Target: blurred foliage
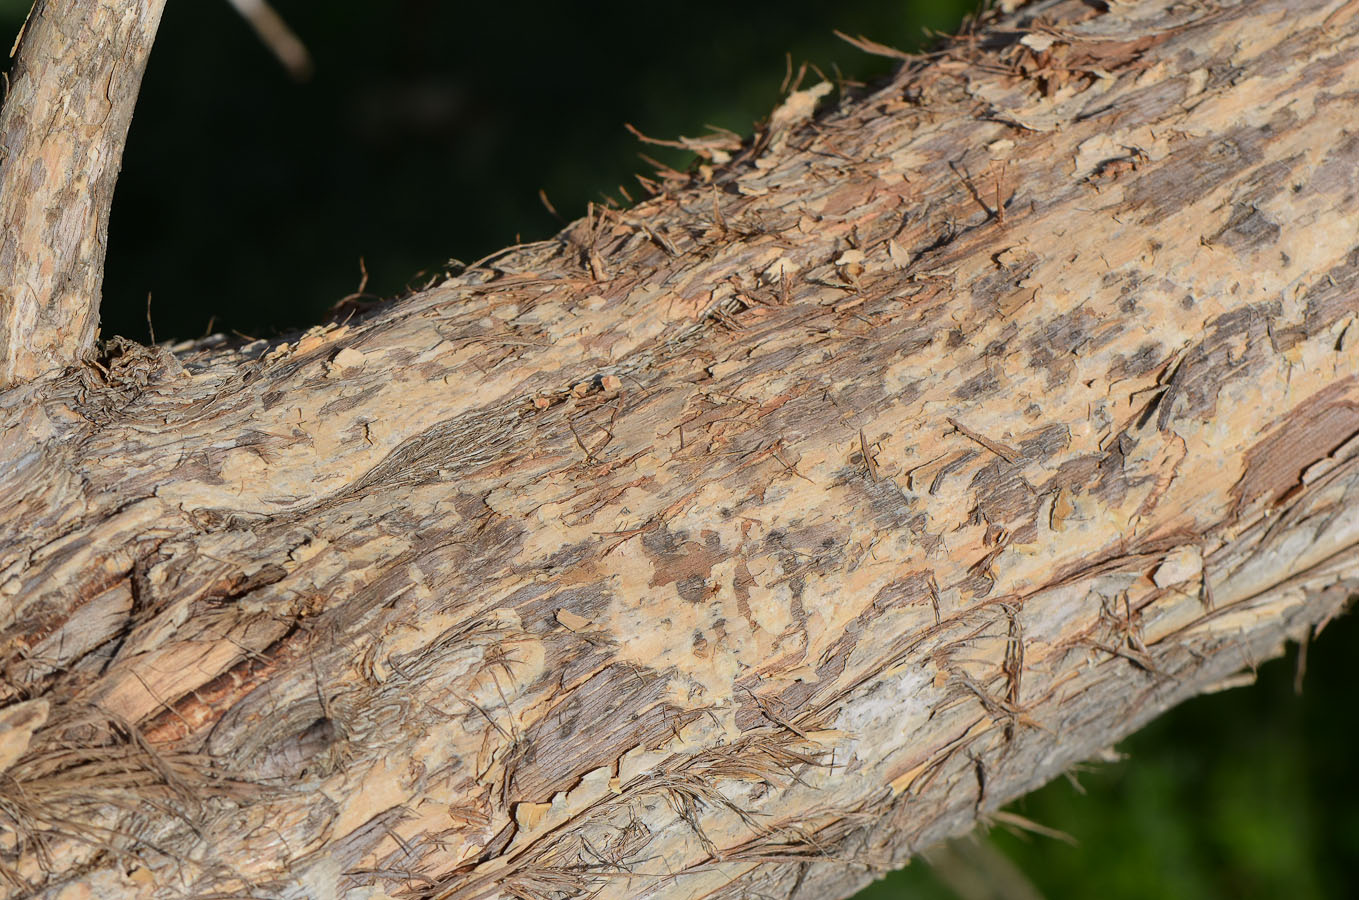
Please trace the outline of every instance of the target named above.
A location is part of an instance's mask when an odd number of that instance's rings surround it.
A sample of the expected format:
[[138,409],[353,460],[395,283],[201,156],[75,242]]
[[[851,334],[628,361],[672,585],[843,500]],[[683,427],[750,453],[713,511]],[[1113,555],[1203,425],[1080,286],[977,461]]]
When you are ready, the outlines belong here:
[[[158,338],[196,336],[209,326],[262,334],[310,324],[359,284],[359,259],[366,260],[370,293],[389,296],[455,257],[469,261],[509,243],[549,236],[560,226],[537,199],[540,187],[567,219],[623,187],[639,197],[631,174],[650,171],[639,151],[682,166],[684,159],[638,143],[621,126],[628,121],[655,138],[702,134],[707,123],[745,133],[776,104],[786,60],[811,62],[832,78],[866,79],[887,71],[887,61],[863,55],[831,35],[832,28],[906,49],[919,45],[922,26],[950,30],[972,4],[960,1],[889,4],[860,0],[837,4],[795,0],[651,7],[611,0],[586,7],[546,3],[457,4],[435,0],[276,2],[316,57],[316,74],[308,84],[293,84],[224,0],[169,1],[134,122],[113,211],[103,310],[104,332],[145,340],[148,291]],[[1257,687],[1196,699],[1171,712],[1123,744],[1128,760],[1080,775],[1086,796],[1061,779],[1013,806],[1021,815],[1074,836],[1079,846],[997,830],[982,840],[1015,862],[1036,891],[1049,898],[1340,898],[1359,880],[1359,784],[1354,774],[1347,648],[1359,646],[1359,619],[1334,623],[1312,654],[1304,699],[1294,697],[1292,662],[1266,664]],[[928,865],[914,864],[867,889],[863,900],[959,897]],[[28,8],[27,0],[0,0],[0,22],[14,34]]]

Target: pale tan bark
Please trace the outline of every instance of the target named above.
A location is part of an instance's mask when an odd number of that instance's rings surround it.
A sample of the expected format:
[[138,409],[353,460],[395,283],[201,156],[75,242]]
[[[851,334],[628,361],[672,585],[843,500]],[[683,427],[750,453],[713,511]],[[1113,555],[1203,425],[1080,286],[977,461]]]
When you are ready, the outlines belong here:
[[36,0],[19,41],[0,122],[0,337],[0,389],[89,358],[94,348],[110,205],[136,98],[165,0]]
[[1232,678],[1338,612],[1359,584],[1359,365],[1354,350],[1359,269],[1359,137],[1349,133],[1359,95],[1359,5],[1260,1],[1233,5],[1042,3],[811,123],[811,94],[796,94],[737,158],[624,213],[605,213],[390,306],[280,342],[154,350],[122,345],[100,369],[48,377],[0,395],[7,428],[0,440],[0,594],[8,604],[0,639],[0,812],[11,897],[837,897],[1108,746],[1168,706]]

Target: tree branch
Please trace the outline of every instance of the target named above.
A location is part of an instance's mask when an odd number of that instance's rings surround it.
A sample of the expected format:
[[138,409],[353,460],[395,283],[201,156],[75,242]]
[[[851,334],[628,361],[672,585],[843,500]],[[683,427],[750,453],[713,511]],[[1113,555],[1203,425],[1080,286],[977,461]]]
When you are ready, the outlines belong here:
[[281,340],[226,347],[219,337],[169,351],[126,346],[100,371],[82,368],[0,394],[0,599],[0,871],[12,895],[53,897],[77,877],[85,896],[488,897],[838,897],[1104,748],[1172,704],[1218,685],[1336,615],[1359,587],[1358,137],[1350,133],[1359,89],[1356,3],[1108,4],[1045,0],[906,68],[874,93],[813,116],[820,86],[790,95],[762,134],[626,212],[600,211],[551,239],[505,252],[401,302]]
[[22,34],[0,121],[0,271],[0,390],[86,358],[94,347],[110,206],[135,101],[165,0],[72,0],[60,3],[37,0]]

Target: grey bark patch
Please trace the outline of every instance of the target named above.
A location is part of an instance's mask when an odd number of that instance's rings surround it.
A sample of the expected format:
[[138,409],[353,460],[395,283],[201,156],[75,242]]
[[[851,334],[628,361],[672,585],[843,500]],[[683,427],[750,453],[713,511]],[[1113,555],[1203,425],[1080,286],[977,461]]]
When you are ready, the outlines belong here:
[[1126,316],[1131,317],[1136,313],[1139,295],[1139,290],[1147,279],[1145,273],[1137,269],[1126,269],[1108,273],[1102,280],[1102,285],[1109,286],[1121,283],[1119,297],[1117,301],[1118,309]]
[[879,611],[885,611],[930,601],[932,596],[930,581],[933,572],[918,572],[891,582],[883,586],[875,595],[872,602],[872,608]]
[[1019,263],[1010,266],[998,265],[997,269],[973,281],[970,286],[974,310],[982,313],[993,311],[997,306],[1001,298],[1010,294],[1020,287],[1022,282],[1033,272],[1040,260],[1034,253],[1027,252]]
[[1238,512],[1259,497],[1273,504],[1299,485],[1302,473],[1307,467],[1328,455],[1359,432],[1359,406],[1351,398],[1356,379],[1352,376],[1336,382],[1300,404],[1285,421],[1250,449],[1245,456],[1245,471],[1232,492]]
[[1240,252],[1249,251],[1278,241],[1281,233],[1280,226],[1268,217],[1252,204],[1244,203],[1236,203],[1227,223],[1209,239],[1211,243],[1224,245]]
[[1102,499],[1106,503],[1112,506],[1120,504],[1130,489],[1135,487],[1147,480],[1149,476],[1137,477],[1130,477],[1126,470],[1126,458],[1136,447],[1137,441],[1125,432],[1118,435],[1114,440],[1110,441],[1105,453],[1098,463],[1099,479],[1091,493]]
[[1204,196],[1262,159],[1262,146],[1269,135],[1263,130],[1256,128],[1240,128],[1225,135],[1190,141],[1130,185],[1128,192],[1128,208],[1143,211],[1138,223],[1149,228],[1182,211],[1195,200]]
[[1359,153],[1359,132],[1344,131],[1312,174],[1308,187],[1313,192],[1326,197],[1337,207],[1349,207],[1354,204],[1356,195],[1359,191],[1359,175],[1354,162]]
[[1019,445],[1020,456],[1027,460],[1043,461],[1065,450],[1070,442],[1070,429],[1066,424],[1056,423],[1045,427],[1036,435],[1022,440]]
[[676,709],[662,700],[670,689],[669,680],[622,664],[608,667],[571,692],[569,696],[522,736],[515,759],[506,766],[511,773],[507,795],[513,801],[545,802],[555,793],[573,786],[583,773],[613,762],[632,747],[655,747],[701,713]]
[[722,548],[716,533],[705,533],[700,541],[690,540],[683,531],[673,532],[661,524],[642,536],[642,544],[653,560],[653,573],[650,584],[653,588],[673,584],[679,596],[689,602],[699,602],[705,595],[707,578],[711,577],[712,566],[728,555]]
[[1163,345],[1156,341],[1150,341],[1143,344],[1130,356],[1115,355],[1106,376],[1110,382],[1128,378],[1138,378],[1151,372],[1165,361],[1165,351]]
[[1114,339],[1129,326],[1119,321],[1103,322],[1091,311],[1082,307],[1052,318],[1037,327],[1035,335],[1025,343],[1030,352],[1029,367],[1047,370],[1049,384],[1054,385],[1061,381],[1071,366],[1073,358],[1081,353],[1096,350]]
[[[856,450],[851,455],[851,465],[836,471],[833,484],[846,488],[853,493],[856,508],[863,499],[876,528],[884,532],[891,533],[907,528],[916,516],[917,498],[912,494],[905,492],[892,478],[882,477],[875,481],[870,476],[860,452]],[[837,539],[829,535],[821,541],[824,548],[834,547]]]
[[504,405],[497,408],[472,410],[430,427],[400,444],[349,488],[351,494],[382,485],[394,487],[451,479],[471,472],[493,461],[503,459],[512,445],[525,443],[535,430],[531,420],[525,419],[516,407]]
[[969,488],[976,495],[972,514],[987,522],[1012,524],[1034,511],[1037,503],[1036,495],[1014,465],[1003,461],[996,461],[976,471]]
[[1312,335],[1330,326],[1338,320],[1359,310],[1359,247],[1355,247],[1348,255],[1342,264],[1334,267],[1323,275],[1309,288],[1304,296],[1306,307],[1304,321],[1307,334]]
[[205,749],[215,758],[231,761],[244,774],[263,779],[296,777],[306,769],[317,764],[320,757],[343,736],[341,727],[322,706],[315,683],[308,684],[304,678],[295,677],[287,684],[270,683],[249,694],[224,714],[208,738]]
[[613,597],[604,583],[594,583],[570,587],[552,592],[550,583],[541,583],[525,587],[507,599],[506,606],[515,609],[519,614],[525,630],[535,634],[545,634],[557,629],[556,612],[563,610],[591,621],[599,620],[608,610]]
[[[1252,364],[1275,352],[1269,332],[1269,322],[1280,315],[1279,301],[1266,301],[1222,314],[1211,321],[1205,330],[1205,337],[1186,354],[1165,383],[1165,390],[1157,402],[1157,428],[1163,431],[1172,430],[1175,418],[1186,416],[1204,420],[1212,417],[1221,388],[1234,375],[1244,377]],[[1237,338],[1247,336],[1243,350],[1236,350]]]
[[328,771],[328,762],[322,757],[341,736],[335,720],[322,715],[298,732],[285,738],[269,748],[265,755],[256,763],[253,773],[254,777],[265,778],[284,777],[294,779],[313,767]]
[[931,495],[937,494],[945,479],[956,471],[964,466],[979,455],[979,451],[969,450],[942,465],[931,481],[928,490]]
[[999,389],[1000,383],[998,377],[990,371],[984,371],[968,379],[952,393],[955,398],[966,401],[971,400],[994,393]]
[[374,396],[381,393],[382,386],[374,384],[354,393],[329,402],[322,407],[319,414],[323,416],[336,416],[365,405]]

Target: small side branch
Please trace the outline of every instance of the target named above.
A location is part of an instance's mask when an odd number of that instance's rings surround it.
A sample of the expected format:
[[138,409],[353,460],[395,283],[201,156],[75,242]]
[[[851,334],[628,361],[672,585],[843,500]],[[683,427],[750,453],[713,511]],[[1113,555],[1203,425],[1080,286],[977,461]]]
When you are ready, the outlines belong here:
[[96,337],[110,207],[133,109],[165,0],[112,3],[101,0],[36,1],[22,36],[0,120],[0,290],[0,389],[30,380],[50,371],[73,365],[90,354]]
[[228,0],[231,4],[250,25],[259,38],[287,71],[292,78],[298,81],[305,81],[312,75],[313,63],[307,47],[270,4],[262,0]]

